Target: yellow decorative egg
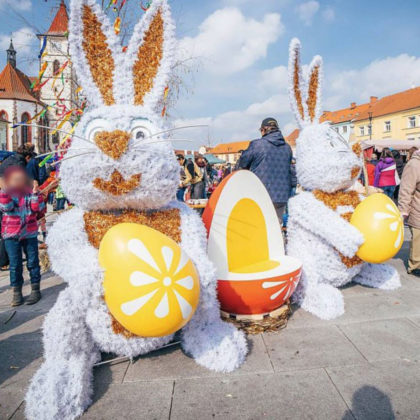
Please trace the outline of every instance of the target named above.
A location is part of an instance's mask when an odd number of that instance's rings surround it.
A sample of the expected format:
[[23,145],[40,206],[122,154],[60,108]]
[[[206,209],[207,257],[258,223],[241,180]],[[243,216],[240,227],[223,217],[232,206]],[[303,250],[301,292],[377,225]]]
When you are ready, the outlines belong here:
[[104,298],[110,312],[122,326],[135,335],[146,337],[158,337],[172,334],[186,325],[193,315],[198,304],[200,291],[199,278],[198,274],[193,263],[177,243],[165,235],[153,229],[143,225],[131,223],[123,223],[115,226],[108,231],[101,242],[99,250],[99,262],[105,271],[104,278]]
[[375,194],[368,197],[357,206],[351,218],[351,224],[357,228],[365,237],[365,241],[358,251],[357,256],[364,261],[371,263],[382,263],[393,257],[398,253],[402,246],[404,238],[404,228],[402,216],[394,203],[389,197],[384,194]]

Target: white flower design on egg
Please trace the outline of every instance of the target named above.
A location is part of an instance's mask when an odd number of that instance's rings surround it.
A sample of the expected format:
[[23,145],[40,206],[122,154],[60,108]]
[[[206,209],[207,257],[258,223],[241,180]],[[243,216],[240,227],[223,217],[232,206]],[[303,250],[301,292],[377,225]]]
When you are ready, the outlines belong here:
[[397,250],[401,244],[403,237],[404,232],[403,231],[404,227],[403,226],[403,221],[399,212],[395,205],[387,204],[386,206],[387,212],[382,212],[382,211],[374,213],[374,219],[379,220],[389,220],[389,227],[390,231],[394,232],[398,232],[397,240],[394,242],[394,246]]
[[183,295],[183,291],[190,291],[197,286],[192,276],[181,277],[179,274],[190,261],[187,255],[182,251],[181,257],[176,269],[172,269],[172,265],[175,251],[168,246],[162,246],[161,251],[164,262],[163,266],[158,263],[140,239],[133,239],[128,242],[128,250],[133,254],[152,268],[156,273],[156,277],[141,271],[133,271],[130,276],[130,281],[131,285],[141,288],[143,286],[156,285],[155,289],[150,292],[150,287],[147,294],[143,294],[137,298],[123,303],[121,307],[122,312],[128,316],[134,315],[156,295],[159,295],[158,303],[154,310],[154,315],[160,319],[166,318],[174,308],[170,304],[170,293],[175,297],[181,311],[183,319],[186,320],[191,315],[193,308],[189,301]]

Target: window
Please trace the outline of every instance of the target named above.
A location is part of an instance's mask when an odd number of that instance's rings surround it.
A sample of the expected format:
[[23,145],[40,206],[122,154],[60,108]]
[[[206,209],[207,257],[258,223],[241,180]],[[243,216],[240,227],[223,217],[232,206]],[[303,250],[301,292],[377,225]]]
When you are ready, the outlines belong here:
[[60,62],[58,60],[54,60],[53,65],[53,73],[54,75],[57,74],[60,68]]
[[[20,144],[23,145],[26,143],[31,142],[31,134],[30,127],[25,125],[22,125],[21,128],[21,140]],[[29,121],[30,117],[28,113],[23,113],[21,119],[22,124],[26,124]]]
[[390,132],[391,130],[391,121],[385,121],[385,122],[384,126],[385,132]]
[[339,127],[334,127],[334,129],[338,134],[339,130]]
[[415,128],[416,126],[416,117],[414,116],[412,116],[408,118],[409,126],[407,127],[411,128]]
[[362,126],[360,128],[360,135],[363,136],[365,135],[365,128],[366,127]]
[[412,141],[416,140],[415,139],[414,137],[410,137],[408,138],[407,139],[407,140]]
[[8,118],[7,113],[4,111],[0,111],[0,150],[7,150],[7,146],[8,126],[8,122],[7,124]]
[[[39,146],[41,151],[44,153],[49,150],[49,138],[48,129],[46,128],[40,128],[40,142]],[[47,117],[46,115],[41,119],[40,120],[39,125],[44,126],[42,127],[47,127],[49,126],[49,122]]]
[[342,127],[343,133],[347,133],[347,126],[344,126]]

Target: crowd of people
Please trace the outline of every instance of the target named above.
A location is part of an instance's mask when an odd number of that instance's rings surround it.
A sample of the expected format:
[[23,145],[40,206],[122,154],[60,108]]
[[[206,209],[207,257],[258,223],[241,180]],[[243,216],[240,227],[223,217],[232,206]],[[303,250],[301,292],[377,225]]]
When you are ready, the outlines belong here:
[[198,155],[194,160],[188,159],[182,154],[178,154],[177,158],[181,168],[181,179],[177,195],[177,200],[184,201],[191,199],[204,199],[208,198],[220,182],[233,171],[243,169],[249,170],[256,174],[266,187],[276,209],[279,219],[283,223],[288,200],[295,194],[297,184],[295,164],[291,147],[286,142],[281,132],[277,121],[273,118],[267,118],[262,121],[260,128],[261,138],[251,142],[247,150],[243,151],[240,158],[233,168],[229,163],[224,166],[215,167],[208,162],[204,156]]
[[[0,207],[1,217],[0,268],[10,270],[10,282],[13,289],[12,307],[25,303],[22,295],[23,275],[23,253],[25,256],[31,284],[31,294],[26,300],[26,304],[34,304],[41,298],[40,289],[41,277],[38,250],[45,247],[46,230],[45,215],[47,204],[53,205],[55,211],[63,210],[67,201],[57,179],[55,169],[41,164],[32,144],[26,144],[18,148],[17,152],[7,157],[0,165]],[[222,165],[211,165],[205,156],[199,155],[190,160],[180,153],[176,156],[180,166],[180,183],[177,193],[177,200],[182,201],[208,199],[222,180],[236,170],[247,169],[256,174],[265,186],[275,206],[280,223],[285,227],[287,223],[287,205],[289,198],[295,195],[298,183],[292,149],[286,142],[275,118],[266,118],[260,126],[261,138],[251,142],[249,148],[242,152],[240,159],[233,168],[230,164]],[[420,151],[413,147],[404,158],[399,151],[385,148],[379,156],[375,153],[365,159],[365,171],[361,174],[360,182],[364,185],[366,176],[368,185],[384,193],[398,204],[401,212],[411,230],[412,238],[408,268],[408,272],[420,276]],[[42,241],[38,240],[40,230]]]

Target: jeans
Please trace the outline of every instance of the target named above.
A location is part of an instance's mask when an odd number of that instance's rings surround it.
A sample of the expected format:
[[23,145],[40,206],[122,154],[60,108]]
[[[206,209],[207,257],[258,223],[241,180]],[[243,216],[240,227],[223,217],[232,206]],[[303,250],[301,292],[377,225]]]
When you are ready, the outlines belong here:
[[24,251],[27,259],[27,266],[30,276],[30,280],[32,284],[40,283],[41,277],[41,272],[39,263],[38,248],[38,239],[36,238],[29,238],[20,240],[11,238],[4,241],[6,249],[10,262],[10,282],[12,287],[22,286],[23,282],[23,273],[22,250]]
[[186,188],[187,187],[181,187],[183,188],[178,188],[176,195],[177,200],[181,202],[184,202],[184,196]]
[[381,188],[383,190],[384,194],[385,194],[392,199],[393,199],[394,194],[396,186],[386,186],[382,187],[378,187]]
[[285,212],[286,207],[286,203],[273,203],[277,214],[278,219],[280,223],[280,226],[283,226],[284,220],[283,221],[283,216]]
[[64,210],[66,201],[66,198],[57,198],[56,201],[56,211]]

